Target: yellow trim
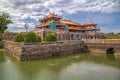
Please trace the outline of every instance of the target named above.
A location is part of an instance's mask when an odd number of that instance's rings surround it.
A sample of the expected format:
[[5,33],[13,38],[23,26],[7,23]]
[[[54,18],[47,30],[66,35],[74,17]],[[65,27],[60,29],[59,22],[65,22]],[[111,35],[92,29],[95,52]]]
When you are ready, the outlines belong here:
[[80,25],[74,22],[61,20],[62,23],[67,24],[76,25]]
[[80,28],[74,27],[68,27],[68,29],[76,30],[80,30]]

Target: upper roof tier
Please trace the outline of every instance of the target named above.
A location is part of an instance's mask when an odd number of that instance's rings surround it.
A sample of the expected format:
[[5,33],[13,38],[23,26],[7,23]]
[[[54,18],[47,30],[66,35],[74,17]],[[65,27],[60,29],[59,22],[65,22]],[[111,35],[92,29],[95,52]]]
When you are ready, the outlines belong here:
[[79,27],[80,23],[74,22],[70,20],[60,20],[60,23],[71,25],[78,25]]
[[[84,27],[95,26],[97,25],[93,22],[89,22],[82,24],[75,22],[74,22],[70,20],[65,20],[61,18],[63,17],[53,13],[50,13],[50,14],[40,19],[41,24],[40,22],[40,24],[36,26],[36,28],[48,26],[50,23],[54,23],[62,25],[66,25],[66,24],[70,26]],[[52,20],[51,21],[51,19],[52,19]],[[54,19],[54,20],[53,21],[53,19]]]
[[92,25],[96,26],[96,24],[95,23],[90,21],[90,22],[83,24],[81,25],[83,26],[87,26]]
[[58,14],[51,13],[50,14],[38,20],[41,21],[39,22],[46,20],[50,18],[57,18],[62,19],[62,16],[56,15]]

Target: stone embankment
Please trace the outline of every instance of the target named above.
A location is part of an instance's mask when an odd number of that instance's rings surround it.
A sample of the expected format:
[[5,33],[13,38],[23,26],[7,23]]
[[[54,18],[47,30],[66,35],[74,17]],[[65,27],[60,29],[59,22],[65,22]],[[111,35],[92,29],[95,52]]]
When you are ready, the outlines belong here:
[[112,48],[114,49],[114,54],[116,55],[120,55],[120,39],[87,39],[83,40],[83,41],[88,47],[91,52],[99,53],[103,53],[106,54],[109,49]]
[[66,55],[76,53],[85,52],[89,51],[88,47],[81,41],[73,41],[57,42],[50,42],[34,43],[21,43],[10,41],[5,41],[4,44],[5,51],[6,51],[16,58],[21,61],[30,60],[34,60],[38,59],[51,57],[58,56]]

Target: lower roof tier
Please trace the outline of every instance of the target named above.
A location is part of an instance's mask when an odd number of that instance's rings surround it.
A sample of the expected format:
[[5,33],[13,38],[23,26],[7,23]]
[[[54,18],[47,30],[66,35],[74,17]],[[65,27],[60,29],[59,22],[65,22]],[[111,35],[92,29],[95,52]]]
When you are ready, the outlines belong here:
[[66,29],[70,30],[74,30],[77,31],[75,30],[80,31],[89,31],[94,30],[95,31],[99,31],[100,29],[92,26],[90,27],[77,26],[73,26],[65,24],[61,24],[51,23],[49,24],[47,24],[43,26],[41,24],[41,27],[36,27],[36,29],[44,28],[55,29],[59,28],[57,29],[61,28],[66,30]]

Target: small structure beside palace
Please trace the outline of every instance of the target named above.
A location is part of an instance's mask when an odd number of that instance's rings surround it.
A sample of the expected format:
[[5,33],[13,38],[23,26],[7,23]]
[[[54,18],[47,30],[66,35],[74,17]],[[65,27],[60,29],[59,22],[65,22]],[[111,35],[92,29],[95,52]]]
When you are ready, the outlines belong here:
[[55,34],[57,37],[58,42],[60,39],[60,41],[63,40],[74,40],[89,39],[97,39],[95,38],[99,39],[103,38],[103,34],[100,32],[100,28],[97,28],[95,23],[94,22],[90,22],[83,24],[79,24],[81,23],[74,22],[70,20],[64,20],[63,21],[62,16],[56,15],[58,14],[50,13],[50,14],[40,19],[39,18],[40,24],[36,26],[35,30],[32,31],[34,32],[43,38],[41,39],[45,39],[44,38],[47,33],[51,33],[51,32]]

